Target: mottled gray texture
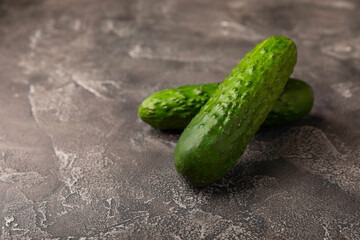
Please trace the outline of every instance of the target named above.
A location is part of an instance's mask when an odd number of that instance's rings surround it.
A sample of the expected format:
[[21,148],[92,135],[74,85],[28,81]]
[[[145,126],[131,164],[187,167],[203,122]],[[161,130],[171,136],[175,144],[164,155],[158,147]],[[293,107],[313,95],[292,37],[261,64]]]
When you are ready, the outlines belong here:
[[[325,1],[303,0],[230,0],[226,1],[124,0],[0,0],[0,199],[1,239],[67,239],[185,239],[360,239],[360,2],[355,0],[329,0]],[[217,184],[203,189],[194,189],[178,176],[173,165],[173,154],[178,134],[154,130],[139,119],[137,109],[142,100],[155,91],[187,84],[219,82],[255,44],[272,35],[284,35],[292,38],[298,46],[298,62],[293,76],[305,80],[314,88],[316,101],[310,116],[296,123],[281,127],[262,129],[250,144],[233,171]]]

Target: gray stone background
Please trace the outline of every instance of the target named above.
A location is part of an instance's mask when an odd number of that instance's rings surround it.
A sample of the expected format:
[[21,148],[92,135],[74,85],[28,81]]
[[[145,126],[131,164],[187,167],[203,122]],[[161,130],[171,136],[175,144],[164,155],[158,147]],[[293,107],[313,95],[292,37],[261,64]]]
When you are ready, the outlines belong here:
[[[0,0],[0,203],[1,239],[324,239],[360,239],[360,6],[358,0],[234,0],[220,1],[188,0],[184,1],[164,0]],[[285,126],[262,129],[255,137],[231,173],[219,182],[208,188],[194,189],[178,176],[173,165],[173,152],[179,133],[156,131],[139,119],[137,109],[142,100],[153,92],[187,84],[220,82],[242,57],[259,42],[272,35],[283,35],[292,38],[298,46],[298,62],[293,76],[304,80],[312,86],[315,92],[315,105],[310,115],[301,121]]]

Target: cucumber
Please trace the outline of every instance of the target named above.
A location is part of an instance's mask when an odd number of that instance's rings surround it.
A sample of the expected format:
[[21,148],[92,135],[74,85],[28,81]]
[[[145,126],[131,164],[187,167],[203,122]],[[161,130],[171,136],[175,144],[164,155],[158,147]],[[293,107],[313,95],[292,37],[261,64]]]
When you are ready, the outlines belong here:
[[219,84],[213,83],[214,84],[209,84],[185,86],[177,88],[164,90],[165,91],[158,92],[151,95],[141,103],[138,112],[141,119],[145,122],[156,128],[164,130],[167,129],[179,129],[183,130],[206,102],[208,101],[210,97],[216,90]]
[[222,178],[233,166],[241,155],[252,138],[266,118],[276,100],[282,93],[289,77],[293,71],[297,58],[296,47],[292,40],[281,36],[273,36],[258,44],[252,51],[247,54],[218,87],[210,98],[181,134],[175,149],[175,167],[180,176],[184,176],[195,186],[199,187],[208,185]]
[[[163,130],[174,129],[183,130],[215,91],[220,83],[209,83],[211,84],[190,85],[177,88],[164,90],[153,94],[143,101],[139,108],[138,112],[141,119],[155,128]],[[300,119],[306,116],[312,109],[314,97],[312,89],[308,84],[303,81],[293,78],[289,78],[283,92],[276,102],[272,110],[271,110],[262,126],[270,126],[286,124]]]
[[284,89],[284,91],[275,103],[271,111],[268,115],[263,125],[264,126],[271,126],[287,124],[294,121],[298,120],[306,116],[311,110],[313,106],[314,100],[314,94],[312,88],[308,84],[303,81],[294,78],[290,78]]

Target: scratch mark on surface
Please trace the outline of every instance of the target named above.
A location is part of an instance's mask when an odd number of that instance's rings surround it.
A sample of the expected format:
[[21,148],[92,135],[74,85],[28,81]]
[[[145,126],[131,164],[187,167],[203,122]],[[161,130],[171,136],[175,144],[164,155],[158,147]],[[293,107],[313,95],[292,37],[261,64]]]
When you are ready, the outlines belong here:
[[330,235],[329,231],[326,225],[324,224],[322,224],[322,228],[324,229],[324,240],[331,240],[332,239]]
[[189,62],[210,62],[215,60],[210,57],[204,56],[190,56],[191,54],[187,54],[183,51],[181,55],[177,54],[178,56],[175,55],[170,48],[162,48],[162,50],[159,50],[155,51],[148,47],[146,47],[141,44],[137,44],[131,48],[128,53],[132,58],[147,59],[163,60],[168,61]]
[[101,81],[91,80],[91,78],[90,77],[83,74],[78,73],[74,73],[72,77],[75,83],[87,91],[95,95],[95,96],[105,100],[109,100],[110,99],[104,95],[108,92],[108,88],[105,86],[111,86],[117,88],[115,89],[120,89],[120,86],[115,81],[109,80],[105,80]]
[[152,202],[155,198],[156,200],[156,197],[152,197],[154,198],[150,198],[150,199],[143,202],[146,204]]
[[9,216],[11,217],[4,217],[6,227],[7,226],[8,227],[13,223],[15,219],[14,216]]
[[333,57],[343,60],[352,59],[360,59],[360,47],[359,49],[360,43],[360,37],[356,37],[358,38],[353,38],[334,43],[330,45],[326,45],[321,48],[321,51],[326,54]]

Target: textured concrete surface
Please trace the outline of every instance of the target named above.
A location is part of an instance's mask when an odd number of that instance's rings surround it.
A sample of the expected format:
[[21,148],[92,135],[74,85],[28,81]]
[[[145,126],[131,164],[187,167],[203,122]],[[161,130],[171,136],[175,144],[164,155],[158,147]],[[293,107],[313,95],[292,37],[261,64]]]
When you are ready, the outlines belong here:
[[[185,1],[165,0],[0,0],[0,233],[1,239],[131,239],[360,239],[360,2],[355,0],[331,0],[321,1],[299,0],[236,0],[219,1],[189,0]],[[305,80],[314,88],[316,101],[310,116],[296,123],[281,127],[262,129],[250,144],[233,171],[217,184],[203,189],[194,189],[178,176],[173,165],[173,152],[179,133],[157,131],[142,122],[137,115],[137,108],[143,99],[153,92],[186,84],[220,82],[254,44],[272,35],[284,35],[292,38],[298,46],[298,62],[293,76]]]

